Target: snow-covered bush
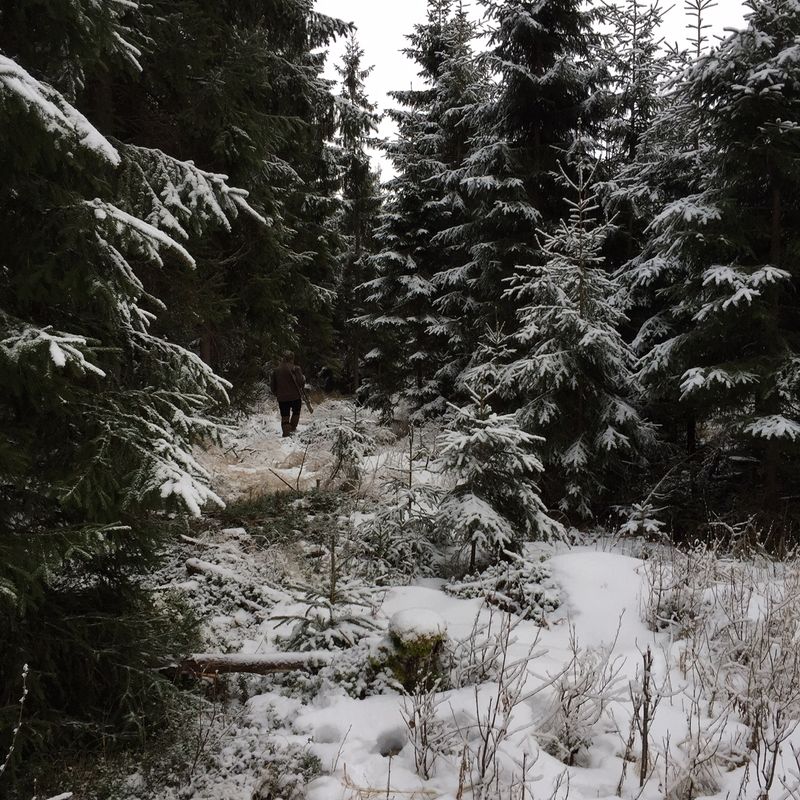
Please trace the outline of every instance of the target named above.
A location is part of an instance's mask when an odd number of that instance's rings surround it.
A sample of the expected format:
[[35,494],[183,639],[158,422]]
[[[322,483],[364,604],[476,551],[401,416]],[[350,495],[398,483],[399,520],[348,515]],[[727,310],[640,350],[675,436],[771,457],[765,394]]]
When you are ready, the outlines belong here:
[[686,700],[688,707],[686,711],[686,734],[674,744],[668,739],[666,744],[662,783],[666,800],[694,800],[698,797],[713,795],[719,792],[721,787],[720,773],[723,760],[720,752],[728,720],[726,716],[707,717],[701,709],[701,694],[695,690]]
[[474,717],[468,731],[463,731],[465,760],[471,773],[474,796],[478,800],[492,800],[503,796],[507,788],[515,779],[504,752],[508,740],[513,733],[512,722],[515,711],[520,704],[530,700],[547,688],[548,682],[540,683],[533,691],[526,691],[532,661],[542,653],[538,649],[538,632],[521,656],[516,652],[512,654],[510,648],[514,641],[514,632],[519,621],[513,615],[503,613],[497,636],[498,659],[495,679],[491,684],[474,688]]
[[345,693],[352,698],[358,699],[400,690],[400,686],[387,664],[391,651],[385,636],[381,633],[362,637],[354,646],[337,651],[335,658],[315,672],[295,671],[275,678],[275,683],[283,692],[306,701],[329,694]]
[[633,503],[626,511],[626,518],[618,530],[619,535],[640,537],[649,539],[660,540],[665,537],[665,523],[657,516],[665,509],[654,507],[651,502],[646,500],[641,503]]
[[402,714],[408,731],[408,737],[414,752],[414,761],[417,774],[427,781],[432,777],[434,765],[441,755],[452,753],[457,733],[437,711],[444,702],[444,697],[439,694],[441,686],[440,680],[436,679],[428,682],[420,682],[403,700]]
[[488,605],[495,606],[504,611],[522,615],[534,620],[542,620],[547,613],[556,609],[560,603],[560,595],[548,569],[543,563],[510,553],[508,560],[491,565],[480,572],[469,574],[460,579],[451,581],[444,587],[445,591],[457,597],[468,598],[483,597]]
[[[200,622],[207,649],[235,653],[245,635],[255,635],[258,625],[269,616],[275,603],[284,597],[276,582],[283,574],[283,569],[274,569],[274,559],[257,546],[244,528],[227,528],[216,532],[211,540],[207,532],[198,535],[203,538],[188,537],[176,543],[166,552],[163,565],[143,580],[143,586],[153,591],[153,600],[177,621],[183,618]],[[202,559],[195,555],[199,551]]]
[[713,583],[716,572],[716,555],[706,547],[700,546],[684,553],[674,548],[655,550],[651,557],[644,562],[645,587],[642,602],[643,619],[652,630],[656,631],[671,627],[675,628],[683,636],[697,625],[708,612],[709,603],[706,593],[707,587]]
[[450,683],[457,688],[480,684],[496,680],[502,667],[505,649],[513,637],[515,629],[522,622],[523,617],[499,611],[491,605],[486,609],[481,609],[475,618],[469,635],[463,639],[450,642],[449,652],[450,668]]
[[263,763],[262,773],[253,792],[251,800],[303,800],[306,796],[305,790],[307,783],[321,773],[321,762],[307,747],[290,742],[279,742],[272,740],[262,757]]
[[379,502],[375,510],[355,527],[353,544],[357,551],[356,570],[366,578],[376,582],[411,578],[418,575],[432,574],[436,561],[436,551],[430,510],[435,507],[439,492],[434,486],[416,485],[409,487],[394,482],[386,487],[386,495],[390,499]]
[[621,685],[620,673],[625,659],[613,657],[614,644],[604,648],[583,648],[579,646],[574,629],[570,633],[570,649],[571,657],[566,667],[558,676],[554,684],[555,693],[550,712],[542,726],[542,736],[546,750],[569,766],[583,763],[596,728],[603,718],[610,702],[621,698]]

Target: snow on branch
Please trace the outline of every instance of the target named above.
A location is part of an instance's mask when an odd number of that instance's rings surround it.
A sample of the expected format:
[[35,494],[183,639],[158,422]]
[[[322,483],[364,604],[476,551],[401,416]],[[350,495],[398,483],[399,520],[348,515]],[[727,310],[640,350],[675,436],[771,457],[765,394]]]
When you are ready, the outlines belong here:
[[681,383],[682,399],[694,392],[701,389],[706,390],[715,387],[722,387],[728,389],[758,382],[758,378],[756,374],[744,371],[731,371],[720,368],[707,369],[703,368],[691,368],[684,373]]
[[137,452],[141,465],[130,487],[128,503],[138,504],[155,495],[162,500],[176,499],[194,516],[200,516],[202,507],[209,503],[224,507],[224,501],[210,488],[211,474],[197,461],[192,452],[193,443],[201,437],[215,433],[216,424],[211,420],[191,415],[192,409],[199,411],[207,397],[186,395],[180,392],[160,392],[144,389],[135,392],[126,392],[125,404],[135,403],[135,413],[126,413],[114,397],[105,397],[106,407],[99,412],[102,420],[109,446]]
[[0,54],[0,97],[9,94],[38,118],[46,130],[64,146],[71,147],[77,142],[81,147],[91,151],[112,165],[117,166],[120,162],[120,155],[107,139],[75,108],[67,102],[61,94],[51,87],[37,80],[12,59]]
[[86,358],[83,349],[88,348],[86,337],[54,331],[50,326],[41,328],[14,320],[0,311],[0,321],[10,325],[4,338],[0,339],[0,353],[9,360],[18,363],[24,358],[46,353],[53,366],[59,369],[63,369],[70,365],[82,373],[91,373],[104,378],[106,373]]
[[141,248],[149,259],[163,266],[163,261],[160,254],[162,248],[170,250],[180,257],[190,267],[195,268],[195,261],[186,249],[174,239],[155,226],[138,218],[110,203],[99,198],[89,201],[85,204],[93,209],[96,219],[101,222],[109,222],[118,234],[127,236],[129,240]]
[[800,423],[781,415],[769,415],[755,420],[745,427],[745,432],[757,438],[772,439],[781,439],[790,440],[794,442],[800,439]]
[[228,175],[206,171],[198,167],[190,160],[182,161],[172,157],[157,149],[116,143],[124,159],[125,180],[132,185],[127,192],[128,196],[139,198],[139,206],[133,211],[155,227],[184,239],[188,237],[184,226],[191,224],[200,229],[209,224],[218,225],[230,231],[232,221],[242,212],[264,226],[268,221],[247,202],[249,194],[246,190],[228,185]]

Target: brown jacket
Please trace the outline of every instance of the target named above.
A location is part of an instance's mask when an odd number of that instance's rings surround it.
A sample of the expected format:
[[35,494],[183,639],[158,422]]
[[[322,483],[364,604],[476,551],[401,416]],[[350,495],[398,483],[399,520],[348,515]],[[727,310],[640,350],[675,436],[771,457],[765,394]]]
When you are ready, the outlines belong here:
[[305,378],[299,366],[285,362],[282,362],[277,368],[273,370],[271,377],[271,388],[279,402],[299,400],[301,399],[300,389],[305,385]]

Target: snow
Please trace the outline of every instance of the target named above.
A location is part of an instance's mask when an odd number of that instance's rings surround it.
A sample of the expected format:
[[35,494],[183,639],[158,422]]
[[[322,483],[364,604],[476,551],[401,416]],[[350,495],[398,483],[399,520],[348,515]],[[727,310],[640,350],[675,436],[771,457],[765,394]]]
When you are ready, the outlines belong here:
[[800,424],[796,421],[781,415],[770,415],[756,420],[746,426],[745,431],[755,437],[769,439],[788,439],[795,442],[800,436]]
[[80,372],[90,372],[101,378],[105,377],[105,372],[87,359],[83,350],[89,347],[86,337],[54,331],[51,327],[41,328],[30,325],[21,324],[17,326],[11,326],[5,339],[0,340],[0,347],[5,357],[12,361],[19,361],[24,357],[33,355],[46,348],[48,356],[56,368],[63,369],[69,364]]
[[[575,800],[615,796],[623,763],[621,755],[629,717],[628,680],[635,687],[643,651],[650,646],[659,683],[668,676],[672,687],[653,721],[653,741],[661,744],[668,735],[677,744],[687,737],[688,687],[678,667],[682,643],[668,632],[653,633],[642,620],[642,603],[648,562],[617,551],[588,545],[540,549],[563,596],[563,605],[549,615],[544,629],[527,620],[516,622],[509,646],[513,661],[534,655],[524,678],[523,700],[511,713],[509,733],[502,744],[503,762],[510,770],[525,757],[533,762],[528,788],[539,796],[557,796],[566,777]],[[290,696],[266,682],[246,704],[241,720],[222,734],[229,771],[206,784],[199,780],[192,795],[195,800],[248,800],[259,776],[255,773],[248,777],[243,754],[255,743],[253,731],[259,731],[259,748],[276,741],[300,743],[319,759],[322,772],[305,787],[307,800],[384,796],[389,785],[389,797],[425,797],[456,800],[461,751],[465,743],[474,741],[474,721],[489,709],[497,686],[491,681],[474,686],[453,687],[436,693],[436,718],[461,728],[461,738],[439,756],[429,781],[417,776],[406,717],[409,699],[391,690],[358,699],[330,684],[309,696]],[[616,676],[606,709],[591,730],[591,743],[580,765],[568,767],[546,751],[555,695],[551,686],[564,678],[567,665],[597,663],[613,664]],[[480,599],[463,600],[444,593],[434,581],[422,584],[388,587],[376,620],[384,630],[416,634],[447,633],[451,641],[465,641],[476,630],[482,635],[491,629],[491,612]],[[212,626],[229,626],[235,651],[228,659],[247,662],[249,652],[274,653],[269,622],[240,612],[212,616]],[[228,546],[246,547],[247,537],[239,527],[224,529],[225,548],[214,550],[231,562],[243,558]],[[758,592],[747,603],[745,615],[754,625],[770,605]],[[707,795],[721,799],[738,784],[741,771],[734,776],[724,775]],[[271,616],[295,607],[289,596],[277,592]],[[704,591],[698,600],[708,606],[727,584],[721,575],[721,583]],[[236,580],[237,567],[217,567],[219,576]],[[635,797],[639,790],[633,782],[623,790],[623,797]],[[717,717],[704,717],[710,731],[721,724]],[[641,796],[658,797],[654,782]],[[258,649],[252,634],[263,630]],[[576,663],[573,642],[579,647]],[[243,759],[237,773],[237,758]]]
[[67,149],[75,142],[94,153],[116,167],[120,162],[120,157],[117,151],[99,131],[75,108],[65,101],[63,97],[51,87],[37,80],[12,59],[0,54],[0,90],[10,93],[16,97],[36,115],[47,130],[56,136]]
[[653,640],[653,635],[638,618],[641,588],[641,561],[627,556],[588,549],[577,549],[572,552],[554,556],[549,562],[555,582],[560,585],[567,598],[565,608],[582,644],[590,646],[610,645],[616,640],[620,651],[633,651]]
[[401,641],[411,641],[424,638],[438,638],[447,634],[447,624],[444,618],[435,611],[424,608],[411,608],[396,612],[389,621],[389,632],[395,636]]
[[182,258],[191,268],[195,268],[195,260],[184,246],[158,228],[99,198],[96,198],[86,204],[94,209],[95,215],[99,211],[104,213],[111,220],[115,223],[121,233],[124,229],[130,235],[147,248],[149,255],[159,264],[163,263],[159,255],[159,251],[161,247],[171,250]]
[[[263,775],[265,752],[276,769],[285,769],[289,752],[316,756],[320,768],[303,789],[306,800],[356,800],[388,796],[457,800],[463,751],[478,752],[481,729],[492,708],[506,708],[497,766],[503,781],[519,775],[523,758],[530,769],[526,779],[528,796],[559,799],[583,800],[617,797],[653,800],[663,796],[665,742],[669,739],[669,780],[677,783],[689,768],[692,741],[698,730],[719,742],[719,757],[703,780],[703,794],[715,800],[738,795],[747,760],[739,751],[745,728],[734,705],[725,707],[719,675],[737,667],[734,658],[702,661],[695,649],[712,646],[745,625],[756,631],[766,618],[791,605],[797,574],[789,573],[783,589],[777,571],[701,553],[689,557],[632,538],[623,544],[583,538],[584,544],[527,545],[523,557],[549,571],[548,585],[562,601],[530,619],[509,615],[486,603],[482,595],[466,599],[447,592],[440,578],[382,587],[365,606],[350,605],[348,611],[370,622],[361,651],[372,658],[391,642],[390,632],[403,638],[446,634],[448,659],[456,666],[478,647],[500,641],[507,625],[507,668],[518,669],[517,689],[499,682],[502,672],[490,671],[476,679],[475,665],[447,668],[447,683],[431,691],[433,722],[447,736],[426,780],[416,770],[412,716],[415,699],[391,683],[366,685],[364,674],[354,677],[364,691],[354,693],[339,676],[351,669],[366,670],[364,661],[349,661],[360,647],[312,653],[320,662],[330,660],[318,677],[305,675],[296,682],[250,676],[236,685],[250,696],[219,723],[212,767],[199,769],[182,794],[198,800],[250,800]],[[252,663],[252,656],[307,660],[310,654],[283,656],[279,636],[286,634],[281,618],[303,618],[319,611],[298,583],[319,585],[325,574],[324,546],[296,541],[281,550],[257,546],[247,524],[184,537],[169,574],[154,576],[157,587],[181,592],[203,622],[208,656],[224,653],[228,662]],[[323,448],[307,454],[300,438],[279,439],[277,417],[270,407],[225,435],[245,464],[227,464],[216,450],[210,471],[235,494],[241,487],[230,483],[232,475],[245,484],[256,472],[227,470],[228,466],[277,467],[304,456],[323,476],[331,465]],[[651,747],[658,756],[653,777],[639,790],[637,745],[626,763],[623,758],[632,718],[631,695],[641,688],[643,653],[653,656],[653,687],[662,697],[652,721]],[[557,756],[566,727],[558,697],[585,704],[570,724],[585,738],[571,766]],[[386,440],[366,460],[371,470],[397,470],[409,442]],[[317,414],[329,424],[344,415],[346,405],[330,400],[318,405]],[[503,800],[509,792],[481,795],[472,773],[461,796]],[[800,733],[787,739],[781,774],[791,780],[791,747],[800,747]],[[298,553],[321,552],[321,564],[311,570]],[[738,586],[752,586],[738,605],[727,600]],[[631,513],[649,521],[658,510],[643,505]],[[758,787],[754,778],[740,797],[756,800]],[[656,608],[647,586],[663,584]],[[177,800],[178,795],[166,787],[156,800]],[[350,518],[353,524],[370,518],[360,507]],[[774,621],[765,628],[773,636],[782,628]],[[131,789],[131,800],[151,800]],[[716,699],[702,694],[707,682]],[[628,776],[616,794],[624,767]],[[275,484],[269,490],[291,491]]]

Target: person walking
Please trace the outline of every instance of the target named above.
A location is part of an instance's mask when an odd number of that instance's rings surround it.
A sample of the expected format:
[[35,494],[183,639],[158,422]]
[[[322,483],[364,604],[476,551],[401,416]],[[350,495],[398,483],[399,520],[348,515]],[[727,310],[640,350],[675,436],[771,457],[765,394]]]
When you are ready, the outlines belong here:
[[282,437],[288,437],[297,429],[302,403],[302,389],[305,384],[305,377],[299,366],[295,364],[295,357],[293,351],[287,351],[283,354],[279,366],[271,373],[271,388],[278,401],[281,419]]

